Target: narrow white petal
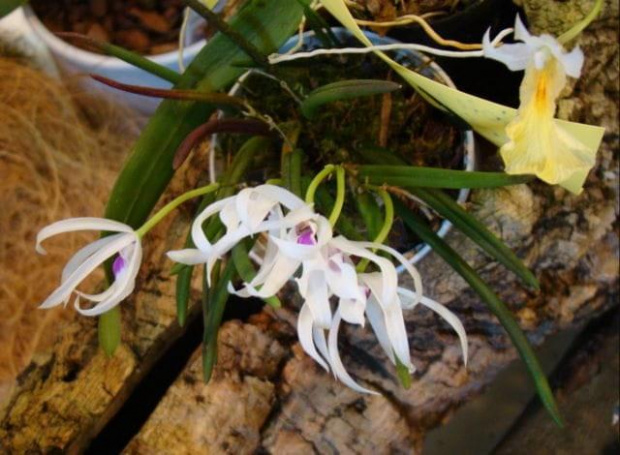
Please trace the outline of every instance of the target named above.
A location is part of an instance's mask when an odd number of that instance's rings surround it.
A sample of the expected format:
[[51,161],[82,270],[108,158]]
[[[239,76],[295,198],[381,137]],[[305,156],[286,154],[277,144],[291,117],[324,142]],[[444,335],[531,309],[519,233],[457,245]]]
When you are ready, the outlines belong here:
[[338,332],[341,319],[340,314],[337,310],[329,332],[328,341],[328,348],[330,356],[330,363],[333,372],[337,379],[350,388],[361,393],[365,393],[379,395],[375,392],[365,388],[356,383],[346,370],[341,360],[338,349]]
[[383,284],[381,294],[376,296],[382,305],[386,305],[396,296],[396,292],[398,285],[398,280],[396,271],[394,266],[390,261],[375,254],[369,251],[365,248],[365,244],[376,245],[371,242],[352,242],[341,236],[332,239],[330,245],[350,255],[368,259],[379,267],[381,274]]
[[290,210],[295,210],[304,206],[308,207],[308,205],[300,198],[293,193],[281,187],[274,185],[265,184],[254,188],[254,191],[266,197],[276,200]]
[[313,341],[319,352],[323,357],[325,359],[329,362],[330,360],[329,352],[328,348],[325,334],[325,330],[314,326],[312,331],[313,335]]
[[66,281],[67,277],[74,272],[76,268],[95,252],[109,243],[115,240],[124,234],[120,233],[99,239],[85,246],[73,255],[64,268],[62,272],[61,282]]
[[423,293],[423,288],[421,276],[415,267],[400,253],[394,249],[385,245],[377,243],[369,242],[359,242],[365,247],[384,251],[388,253],[394,257],[407,271],[413,280],[414,284],[414,288],[418,296],[422,297]]
[[380,345],[393,364],[395,364],[394,352],[386,328],[383,310],[381,306],[374,297],[368,299],[366,306],[366,313],[367,317]]
[[364,314],[365,312],[366,302],[364,301],[353,299],[339,299],[339,309],[343,320],[349,323],[361,325],[363,327],[365,324],[365,319]]
[[210,242],[205,236],[203,225],[206,220],[216,213],[221,211],[227,204],[234,204],[234,196],[231,196],[222,200],[212,203],[196,217],[192,225],[191,232],[193,242],[199,250],[205,251],[209,251],[212,246]]
[[77,286],[94,270],[101,265],[108,259],[116,254],[126,246],[135,241],[135,235],[131,234],[126,234],[113,241],[106,245],[98,251],[93,254],[78,267],[66,279],[40,306],[40,308],[48,308],[56,306],[66,300]]
[[517,14],[515,18],[514,35],[515,40],[523,41],[524,43],[528,43],[532,40],[532,36],[527,29],[524,24],[519,15]]
[[169,258],[174,261],[183,264],[190,265],[205,264],[211,256],[208,252],[204,252],[197,249],[183,249],[181,250],[176,250],[170,251],[166,253]]
[[525,69],[530,61],[535,50],[530,46],[523,43],[507,44],[503,44],[496,48],[490,39],[490,29],[488,29],[483,38],[482,44],[484,57],[496,60],[504,64],[512,71],[520,71]]
[[142,259],[142,249],[140,245],[136,245],[124,272],[117,278],[111,287],[115,290],[102,301],[90,309],[82,309],[77,301],[75,306],[76,310],[85,316],[98,316],[108,311],[117,305],[126,298],[133,292],[137,275],[139,271]]
[[332,316],[327,284],[323,272],[319,270],[314,270],[309,272],[308,277],[308,282],[307,287],[304,293],[300,292],[305,299],[306,303],[312,312],[314,321],[317,327],[328,329],[332,321]]
[[[465,365],[467,364],[468,354],[468,345],[466,332],[459,318],[445,306],[427,297],[423,297],[420,301],[421,304],[427,307],[436,313],[441,317],[452,327],[459,337]],[[412,291],[400,287],[399,293],[406,297],[411,298]]]
[[575,78],[579,78],[581,73],[582,68],[584,63],[584,55],[582,50],[577,46],[569,53],[564,54],[559,60],[562,64],[567,75]]
[[342,254],[334,254],[328,260],[328,264],[325,273],[329,287],[333,294],[342,299],[350,299],[363,301],[364,297],[359,287],[358,278],[355,266],[345,261]]
[[327,371],[329,371],[329,367],[321,357],[315,347],[313,339],[313,317],[311,312],[307,305],[303,305],[300,311],[298,318],[297,330],[300,343],[305,352]]
[[59,221],[45,227],[37,234],[36,243],[36,251],[41,254],[45,254],[45,251],[40,244],[45,240],[60,233],[73,232],[83,230],[92,230],[106,232],[120,232],[129,233],[134,231],[130,226],[116,221],[106,219],[90,217],[85,217],[81,218],[75,218]]

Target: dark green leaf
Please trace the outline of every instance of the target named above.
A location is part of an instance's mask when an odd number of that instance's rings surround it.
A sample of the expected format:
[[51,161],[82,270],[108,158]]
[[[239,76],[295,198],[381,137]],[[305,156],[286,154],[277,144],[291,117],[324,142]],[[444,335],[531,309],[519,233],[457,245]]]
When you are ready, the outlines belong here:
[[505,305],[470,266],[442,239],[426,225],[426,223],[413,213],[400,201],[394,200],[396,208],[398,214],[409,228],[425,242],[438,254],[458,273],[464,278],[496,317],[505,329],[529,371],[541,400],[556,423],[562,427],[562,420],[553,395],[545,375],[529,342],[512,315],[510,311]]
[[99,344],[107,356],[112,356],[121,342],[121,334],[120,330],[121,326],[121,318],[120,307],[116,306],[98,317],[98,336]]
[[357,175],[360,180],[375,185],[386,185],[401,187],[419,187],[452,189],[471,188],[489,188],[520,184],[533,180],[534,176],[528,175],[509,175],[504,173],[488,172],[473,172],[435,168],[406,166],[370,165],[362,165],[357,168]]
[[311,119],[317,114],[319,107],[325,104],[343,100],[388,93],[400,89],[400,85],[391,81],[379,80],[367,80],[346,80],[333,83],[320,87],[309,94],[304,100],[301,105],[301,110],[305,117]]
[[227,289],[228,283],[234,279],[236,270],[232,261],[229,261],[225,266],[221,275],[218,273],[219,263],[215,267],[210,288],[207,288],[205,279],[205,288],[203,292],[203,307],[204,329],[202,357],[203,355],[203,378],[205,383],[209,382],[211,377],[213,368],[217,361],[217,337],[221,323],[225,307],[229,294]]

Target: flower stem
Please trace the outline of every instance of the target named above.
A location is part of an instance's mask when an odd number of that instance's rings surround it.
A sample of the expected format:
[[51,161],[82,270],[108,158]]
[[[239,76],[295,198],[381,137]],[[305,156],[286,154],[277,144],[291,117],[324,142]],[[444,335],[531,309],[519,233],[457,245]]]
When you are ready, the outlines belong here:
[[210,193],[217,190],[220,186],[218,183],[216,183],[201,187],[185,193],[176,198],[167,204],[141,227],[135,233],[141,238],[149,231],[160,222],[163,218],[180,205],[190,199]]
[[337,188],[336,199],[333,207],[329,217],[329,221],[332,227],[335,226],[344,205],[346,188],[345,187],[345,169],[341,166],[336,166],[336,174]]
[[603,5],[603,0],[596,0],[596,1],[591,11],[580,21],[575,24],[567,31],[558,37],[558,41],[562,44],[565,44],[578,36],[600,13]]
[[317,174],[310,183],[307,189],[305,199],[306,204],[313,204],[316,191],[321,182],[335,171],[335,166],[331,164],[324,166],[324,169]]
[[[388,192],[383,188],[368,186],[366,188],[372,189],[378,193],[384,203],[385,213],[384,221],[381,229],[373,241],[373,242],[382,244],[387,238],[391,230],[394,219],[394,207],[392,199]],[[356,271],[359,273],[363,273],[370,262],[368,259],[363,259],[357,264]]]

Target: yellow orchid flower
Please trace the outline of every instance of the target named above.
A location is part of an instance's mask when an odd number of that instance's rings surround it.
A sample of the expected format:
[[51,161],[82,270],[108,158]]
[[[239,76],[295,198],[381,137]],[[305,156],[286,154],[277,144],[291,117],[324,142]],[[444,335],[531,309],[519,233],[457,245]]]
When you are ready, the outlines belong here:
[[483,50],[485,57],[500,61],[513,71],[525,70],[525,74],[520,90],[520,105],[517,115],[506,127],[508,142],[501,146],[500,153],[504,161],[506,172],[512,174],[534,173],[542,180],[550,184],[563,184],[576,174],[580,175],[587,174],[595,163],[595,156],[588,152],[588,148],[553,120],[556,109],[556,101],[566,82],[566,75],[579,78],[584,59],[583,52],[577,47],[569,53],[565,52],[559,42],[549,35],[531,36],[517,15],[514,36],[520,43],[503,45],[497,48],[492,45],[487,31],[483,40]]
[[[515,143],[521,146],[517,151],[527,150],[529,156],[535,148],[540,150],[541,145],[536,143],[543,136],[546,141],[543,146],[550,144],[554,146],[562,144],[562,147],[554,149],[549,166],[566,166],[565,158],[556,161],[555,156],[563,156],[562,150],[570,149],[580,162],[584,160],[593,163],[605,130],[600,127],[565,121],[553,118],[555,108],[552,106],[545,111],[547,115],[547,133],[534,127],[535,122],[531,121],[527,123],[528,129],[514,127],[508,128],[518,116],[517,110],[506,106],[488,101],[446,86],[425,77],[400,65],[382,52],[376,51],[377,55],[393,68],[397,73],[424,96],[430,96],[434,103],[452,112],[463,119],[478,133],[499,147],[512,142],[509,134],[517,140]],[[371,47],[371,43],[358,26],[343,0],[320,0],[323,6],[364,45]],[[580,193],[590,167],[578,166],[571,160],[567,165],[572,171],[557,170],[564,176],[557,183],[574,193]],[[585,19],[570,30],[564,42],[574,37],[575,30],[581,31],[600,10],[599,0],[594,9]],[[521,91],[522,99],[529,99],[526,92],[531,87],[530,78],[525,79]],[[554,74],[551,67],[544,75],[544,80],[559,82],[557,77],[549,79]],[[533,165],[526,172],[535,173],[537,168]],[[531,37],[547,42],[547,38]],[[553,93],[554,87],[549,86],[549,93]],[[547,175],[543,173],[541,178],[546,179]],[[503,46],[497,49],[511,49]],[[504,155],[512,155],[508,150]],[[524,146],[531,142],[530,148]],[[517,46],[525,46],[524,42]],[[535,75],[531,70],[529,75]],[[554,104],[556,96],[552,98]],[[522,103],[521,114],[524,108]]]

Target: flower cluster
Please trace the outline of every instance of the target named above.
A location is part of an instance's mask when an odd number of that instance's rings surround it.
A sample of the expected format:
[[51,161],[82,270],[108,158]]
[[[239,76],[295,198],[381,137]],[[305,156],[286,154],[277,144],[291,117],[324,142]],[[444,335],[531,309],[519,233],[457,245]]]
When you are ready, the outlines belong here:
[[[420,274],[401,254],[386,246],[369,242],[353,242],[341,236],[334,237],[329,221],[296,196],[283,188],[271,185],[262,186],[244,189],[236,195],[213,204],[198,216],[192,228],[192,235],[196,248],[170,252],[169,257],[178,262],[186,264],[206,263],[210,272],[212,265],[245,237],[260,234],[266,234],[267,242],[258,273],[250,282],[244,282],[239,290],[229,284],[229,290],[238,296],[267,298],[273,296],[290,280],[294,280],[303,302],[298,319],[297,329],[301,346],[314,360],[348,386],[361,392],[371,392],[356,383],[345,370],[339,355],[337,341],[341,321],[364,326],[366,315],[384,351],[394,364],[401,363],[411,372],[414,368],[410,359],[408,339],[402,310],[420,304],[428,307],[443,317],[459,334],[465,358],[467,345],[465,332],[459,320],[443,306],[423,296]],[[413,292],[398,286],[398,275],[392,262],[372,252],[375,248],[391,255],[404,266],[416,285]],[[217,212],[226,229],[224,236],[212,245],[206,238],[202,224]],[[370,273],[357,273],[353,259],[367,259],[378,271]]]
[[[344,368],[338,349],[338,332],[342,321],[363,326],[367,318],[382,348],[393,363],[413,371],[403,311],[420,304],[433,310],[447,321],[459,335],[465,359],[467,355],[467,341],[464,329],[458,318],[442,305],[422,295],[422,286],[419,273],[401,254],[389,247],[376,243],[351,241],[341,236],[334,236],[330,222],[294,194],[281,187],[266,184],[253,188],[245,188],[235,195],[211,204],[194,221],[191,232],[195,248],[168,252],[168,256],[176,262],[189,265],[206,264],[208,281],[215,263],[247,237],[261,235],[266,238],[266,245],[257,274],[251,281],[242,283],[239,289],[228,283],[229,291],[239,296],[267,298],[276,294],[288,281],[294,281],[303,300],[297,325],[300,344],[308,355],[346,385],[360,392],[374,393],[355,382]],[[41,306],[46,308],[65,303],[75,294],[75,306],[83,315],[99,315],[117,305],[133,291],[141,257],[140,234],[124,224],[104,219],[84,218],[58,222],[43,229],[37,238],[37,247],[41,253],[40,242],[58,233],[86,229],[117,232],[88,245],[74,255],[63,272],[61,284]],[[113,257],[114,283],[100,295],[90,295],[77,290],[77,286],[97,267]],[[379,249],[401,263],[414,282],[414,291],[399,287],[397,270],[391,261],[373,252]],[[204,233],[204,223],[217,214],[226,232],[212,244]],[[358,272],[354,261],[360,259],[367,260],[376,271],[366,273]],[[79,298],[85,298],[96,304],[92,308],[84,309],[79,306]]]

